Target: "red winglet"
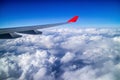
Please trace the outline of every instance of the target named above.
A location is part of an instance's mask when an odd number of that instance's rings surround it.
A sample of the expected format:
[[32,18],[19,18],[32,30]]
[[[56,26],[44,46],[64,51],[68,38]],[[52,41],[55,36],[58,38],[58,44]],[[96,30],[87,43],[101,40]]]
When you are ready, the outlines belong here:
[[75,22],[76,22],[79,16],[75,16],[69,20],[68,19],[68,23]]

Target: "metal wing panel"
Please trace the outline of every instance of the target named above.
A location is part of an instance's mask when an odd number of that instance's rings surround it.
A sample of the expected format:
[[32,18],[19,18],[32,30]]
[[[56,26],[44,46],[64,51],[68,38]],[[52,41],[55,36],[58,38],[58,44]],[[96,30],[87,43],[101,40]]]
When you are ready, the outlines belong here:
[[60,23],[50,24],[42,25],[28,26],[18,27],[10,28],[6,28],[0,29],[0,34],[10,33],[17,32],[25,31],[32,30],[41,29],[46,28],[53,27],[65,24],[67,24],[67,22],[62,22],[64,23]]
[[51,24],[40,25],[30,26],[17,27],[9,28],[4,28],[0,29],[0,38],[1,40],[4,36],[7,40],[7,37],[10,38],[8,37],[13,38],[21,37],[21,35],[18,35],[14,33],[16,32],[27,33],[31,34],[29,33],[34,34],[30,32],[33,31],[37,34],[37,33],[41,33],[40,32],[36,32],[33,30],[46,28],[53,27],[66,24],[76,22],[78,18],[78,16],[75,16],[69,20],[66,22],[59,23]]

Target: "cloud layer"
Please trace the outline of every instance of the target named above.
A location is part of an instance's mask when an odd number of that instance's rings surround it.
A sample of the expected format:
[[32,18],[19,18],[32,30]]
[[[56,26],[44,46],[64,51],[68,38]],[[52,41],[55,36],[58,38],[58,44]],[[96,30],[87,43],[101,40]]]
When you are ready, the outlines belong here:
[[0,40],[0,80],[52,80],[90,80],[88,79],[95,80],[116,80],[120,79],[120,75],[119,77],[120,71],[120,29],[104,29],[88,28],[84,29],[68,28],[62,28],[58,29],[52,28],[54,29],[43,30],[43,35],[25,35],[21,38],[10,40]]

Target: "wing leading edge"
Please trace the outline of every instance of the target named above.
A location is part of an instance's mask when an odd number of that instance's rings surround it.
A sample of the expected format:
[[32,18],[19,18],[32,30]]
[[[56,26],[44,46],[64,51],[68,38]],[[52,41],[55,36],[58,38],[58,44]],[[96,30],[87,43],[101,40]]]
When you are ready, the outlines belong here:
[[0,39],[12,39],[22,37],[21,35],[17,34],[18,33],[31,34],[42,34],[42,32],[36,30],[39,29],[48,28],[57,26],[66,24],[76,22],[78,18],[78,16],[75,16],[66,22],[51,24],[40,25],[28,26],[17,27],[9,28],[4,28],[0,29]]

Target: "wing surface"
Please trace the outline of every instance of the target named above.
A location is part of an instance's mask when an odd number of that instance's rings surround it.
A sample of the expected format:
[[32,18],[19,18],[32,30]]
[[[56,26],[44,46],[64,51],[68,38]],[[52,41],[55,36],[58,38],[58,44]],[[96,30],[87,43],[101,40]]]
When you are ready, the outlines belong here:
[[23,37],[20,35],[16,34],[16,32],[19,33],[32,34],[39,34],[40,33],[41,35],[41,32],[37,31],[37,29],[41,29],[46,28],[55,27],[61,25],[72,23],[77,21],[78,17],[79,16],[75,16],[66,22],[57,23],[51,24],[40,25],[26,26],[18,27],[8,28],[4,28],[0,29],[0,39],[9,39]]

